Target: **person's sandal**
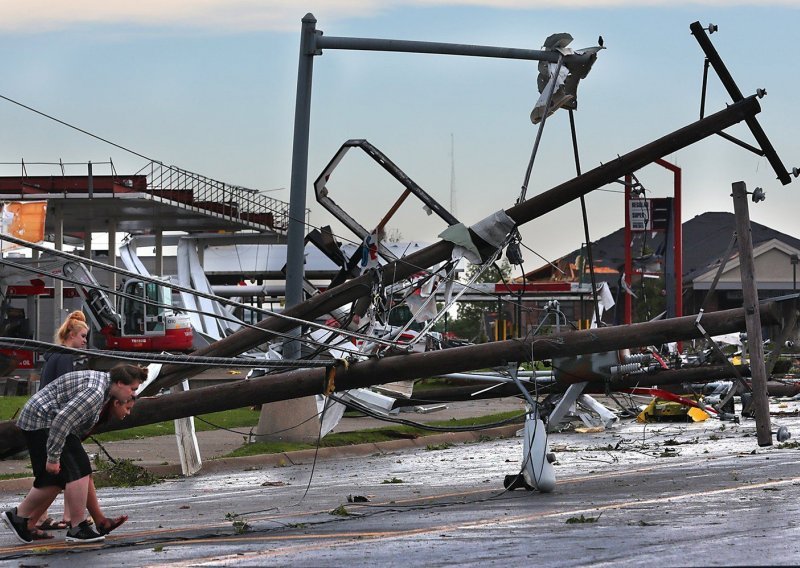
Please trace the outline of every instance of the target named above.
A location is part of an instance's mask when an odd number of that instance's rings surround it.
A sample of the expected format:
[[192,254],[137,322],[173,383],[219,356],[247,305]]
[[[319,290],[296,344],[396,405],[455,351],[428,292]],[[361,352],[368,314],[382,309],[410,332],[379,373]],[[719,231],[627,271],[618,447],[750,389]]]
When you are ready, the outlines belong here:
[[55,536],[38,528],[35,528],[29,531],[31,536],[34,541],[39,540],[46,540],[53,539]]
[[113,519],[106,518],[103,522],[96,523],[96,527],[99,534],[106,535],[120,526],[128,520],[128,515],[122,515],[118,517]]
[[37,525],[36,524],[36,528],[43,531],[64,530],[69,529],[69,524],[65,521],[55,521],[52,517],[48,517],[42,522]]

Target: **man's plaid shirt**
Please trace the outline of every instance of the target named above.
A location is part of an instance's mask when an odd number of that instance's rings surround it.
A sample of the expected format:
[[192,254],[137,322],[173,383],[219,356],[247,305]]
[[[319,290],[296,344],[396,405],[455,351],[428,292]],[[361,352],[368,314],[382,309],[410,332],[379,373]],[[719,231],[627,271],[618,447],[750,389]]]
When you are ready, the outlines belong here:
[[66,373],[32,396],[24,406],[15,424],[21,429],[28,431],[49,429],[47,448],[48,461],[52,463],[59,462],[67,435],[71,433],[82,439],[97,421],[104,404],[109,397],[110,383],[110,373],[90,370]]

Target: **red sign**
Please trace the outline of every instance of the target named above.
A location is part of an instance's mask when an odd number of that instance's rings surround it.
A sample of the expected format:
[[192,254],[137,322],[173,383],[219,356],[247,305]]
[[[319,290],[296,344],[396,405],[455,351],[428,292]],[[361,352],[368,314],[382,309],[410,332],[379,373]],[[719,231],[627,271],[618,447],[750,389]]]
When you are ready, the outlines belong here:
[[4,349],[0,349],[0,354],[4,355],[16,361],[16,369],[22,369],[29,370],[35,368],[34,357],[34,352],[29,350],[17,349]]

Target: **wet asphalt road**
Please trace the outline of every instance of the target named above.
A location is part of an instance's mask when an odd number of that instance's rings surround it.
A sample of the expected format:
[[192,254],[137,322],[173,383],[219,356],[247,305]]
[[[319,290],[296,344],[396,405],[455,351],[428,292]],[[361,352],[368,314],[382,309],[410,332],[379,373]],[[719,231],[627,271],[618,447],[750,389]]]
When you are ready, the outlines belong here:
[[[296,465],[207,475],[140,488],[100,490],[100,498],[110,516],[127,512],[132,519],[100,545],[65,545],[62,532],[54,540],[19,546],[5,527],[0,530],[0,559],[9,566],[369,566],[502,566],[739,565],[800,565],[800,468],[794,443],[757,448],[752,420],[740,425],[710,421],[696,424],[623,424],[601,434],[553,434],[549,443],[558,456],[556,491],[548,495],[525,491],[503,492],[502,477],[519,469],[522,443],[519,438]],[[780,422],[800,436],[800,418],[780,418]],[[20,495],[0,494],[0,506],[17,504]],[[366,497],[370,502],[350,503],[348,498]]]

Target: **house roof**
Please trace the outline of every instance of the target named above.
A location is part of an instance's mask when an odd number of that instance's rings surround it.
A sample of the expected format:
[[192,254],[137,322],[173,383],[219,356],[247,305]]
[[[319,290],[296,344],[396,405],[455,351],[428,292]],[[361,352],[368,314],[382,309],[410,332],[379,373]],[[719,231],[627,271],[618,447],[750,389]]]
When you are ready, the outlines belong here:
[[[736,226],[734,214],[726,212],[706,212],[683,223],[683,280],[689,281],[706,272],[720,262],[730,244]],[[592,243],[592,254],[595,267],[620,271],[624,268],[625,256],[624,229],[620,229]],[[751,234],[754,248],[773,239],[783,243],[794,249],[800,249],[800,239],[791,236],[755,222],[751,222]],[[656,257],[663,256],[665,232],[649,232],[641,237],[646,240],[647,248],[655,252]],[[553,269],[549,264],[525,274],[527,279],[536,280],[546,277]],[[582,251],[577,249],[553,262],[559,266],[573,264]],[[738,253],[738,249],[734,248],[734,254]]]

